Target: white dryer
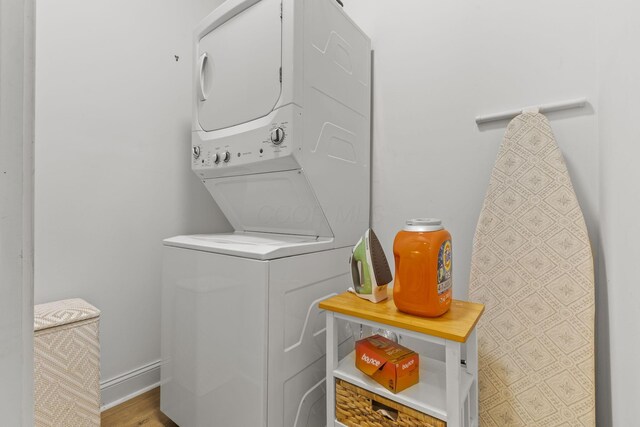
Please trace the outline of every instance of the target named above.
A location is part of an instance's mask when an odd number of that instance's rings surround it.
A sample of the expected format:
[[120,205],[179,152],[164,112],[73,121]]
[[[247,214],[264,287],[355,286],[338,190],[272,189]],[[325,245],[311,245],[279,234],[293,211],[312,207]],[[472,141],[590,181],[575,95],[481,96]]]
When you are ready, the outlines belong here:
[[[351,281],[348,261],[352,247],[369,224],[370,148],[370,41],[334,0],[228,0],[198,26],[195,33],[194,111],[192,125],[192,169],[200,177],[236,231],[232,233],[173,237],[164,241],[162,324],[162,365],[161,410],[182,427],[201,426],[240,427],[325,426],[325,355],[324,319],[317,302],[345,289]],[[343,341],[350,336],[343,327]]]

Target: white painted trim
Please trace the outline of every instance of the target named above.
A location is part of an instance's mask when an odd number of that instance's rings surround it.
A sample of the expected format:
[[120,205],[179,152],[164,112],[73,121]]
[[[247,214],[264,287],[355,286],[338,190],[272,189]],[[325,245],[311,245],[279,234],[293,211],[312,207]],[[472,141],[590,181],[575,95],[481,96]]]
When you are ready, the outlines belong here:
[[33,382],[33,186],[34,99],[35,69],[34,65],[35,41],[34,0],[0,0],[0,334],[0,410],[3,425],[30,426],[34,421]]
[[160,386],[160,382],[152,384],[134,392],[126,396],[102,406],[101,407],[101,412],[103,412],[138,396],[159,386]]
[[143,374],[154,369],[159,369],[161,364],[161,360],[157,360],[146,365],[144,365],[135,369],[117,376],[110,379],[106,380],[100,382],[100,387],[102,391],[106,388],[115,386],[123,382],[135,377]]
[[133,398],[160,385],[160,374],[161,360],[157,360],[112,378],[102,381],[100,385],[102,400],[101,411],[104,411]]

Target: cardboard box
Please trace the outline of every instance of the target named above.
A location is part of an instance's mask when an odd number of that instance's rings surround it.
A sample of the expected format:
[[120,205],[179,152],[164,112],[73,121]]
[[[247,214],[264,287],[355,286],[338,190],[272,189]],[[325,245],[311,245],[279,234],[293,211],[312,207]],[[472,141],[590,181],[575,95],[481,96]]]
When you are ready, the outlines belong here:
[[392,392],[397,393],[419,382],[419,355],[413,351],[379,335],[375,335],[356,342],[356,367]]

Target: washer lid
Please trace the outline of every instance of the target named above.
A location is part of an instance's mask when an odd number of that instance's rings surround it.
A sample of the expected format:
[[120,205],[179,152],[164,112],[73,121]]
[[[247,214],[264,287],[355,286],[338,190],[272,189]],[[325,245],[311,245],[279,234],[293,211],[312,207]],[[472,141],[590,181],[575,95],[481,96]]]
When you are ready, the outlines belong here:
[[272,111],[280,96],[281,90],[280,74],[281,62],[281,42],[282,24],[280,16],[280,0],[261,0],[232,17],[212,15],[213,22],[207,23],[204,31],[211,30],[199,36],[195,62],[195,92],[199,125],[206,131],[211,131],[225,128],[248,122],[267,115]]
[[234,232],[235,233],[205,234],[173,237],[163,241],[165,246],[169,246],[242,257],[263,260],[279,258],[330,249],[333,238],[316,238],[304,236],[297,236],[263,233],[256,233]]

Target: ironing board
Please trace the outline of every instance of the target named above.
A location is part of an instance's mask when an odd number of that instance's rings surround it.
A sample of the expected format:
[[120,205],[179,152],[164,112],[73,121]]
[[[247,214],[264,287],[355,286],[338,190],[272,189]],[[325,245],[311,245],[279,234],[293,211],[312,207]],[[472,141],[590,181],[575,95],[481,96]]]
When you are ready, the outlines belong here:
[[595,426],[594,347],[594,278],[592,253],[585,223],[566,166],[547,119],[536,112],[527,112],[516,117],[509,124],[491,176],[489,187],[479,219],[474,240],[470,284],[470,299],[486,304],[485,313],[478,326],[479,354],[479,402],[481,426]]

